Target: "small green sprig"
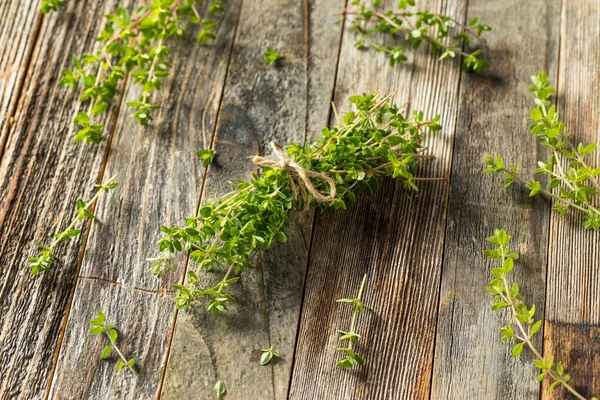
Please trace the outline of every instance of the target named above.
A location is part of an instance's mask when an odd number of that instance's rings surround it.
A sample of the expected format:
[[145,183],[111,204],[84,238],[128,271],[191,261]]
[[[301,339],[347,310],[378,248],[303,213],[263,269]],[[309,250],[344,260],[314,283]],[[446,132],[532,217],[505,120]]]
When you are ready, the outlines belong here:
[[538,137],[541,145],[550,151],[550,159],[538,162],[537,174],[546,175],[550,180],[547,188],[542,187],[542,183],[534,179],[528,180],[521,175],[520,165],[511,165],[505,166],[503,159],[497,155],[493,157],[483,157],[486,168],[483,173],[498,173],[504,175],[505,181],[504,189],[510,187],[514,182],[518,182],[530,189],[530,197],[541,193],[555,200],[553,208],[563,217],[570,208],[575,208],[585,214],[583,225],[585,229],[596,230],[600,228],[600,212],[597,197],[600,192],[600,185],[597,178],[600,174],[600,167],[590,167],[584,159],[595,151],[596,143],[586,145],[579,143],[576,147],[570,140],[571,133],[566,130],[565,123],[560,121],[555,105],[550,106],[549,99],[555,91],[554,87],[548,85],[549,79],[546,71],[542,70],[536,76],[531,76],[532,84],[527,87],[534,93],[536,106],[530,110],[531,116],[528,120],[533,122],[530,132]]
[[[494,296],[492,311],[508,310],[510,322],[506,327],[501,328],[502,340],[516,342],[512,352],[513,357],[518,357],[526,345],[535,356],[534,364],[540,371],[538,382],[542,381],[546,377],[551,380],[547,395],[558,385],[562,386],[578,399],[585,400],[585,397],[580,394],[568,383],[571,378],[569,374],[565,373],[564,367],[560,361],[556,362],[554,356],[543,357],[532,342],[533,336],[542,328],[543,320],[535,320],[536,307],[533,303],[530,308],[522,299],[517,282],[509,283],[508,276],[514,266],[514,262],[519,258],[519,254],[511,251],[509,243],[511,238],[504,229],[495,229],[493,236],[485,238],[487,242],[495,248],[483,251],[489,259],[499,260],[499,265],[490,271],[494,277],[487,286],[487,291]],[[599,400],[594,396],[591,400]]]
[[208,165],[212,164],[214,157],[215,153],[214,150],[210,149],[201,149],[196,152],[196,155],[202,159],[202,163],[203,167],[208,167]]
[[127,360],[119,348],[116,343],[119,334],[112,324],[107,324],[105,315],[102,311],[98,311],[98,316],[94,319],[90,320],[90,334],[95,335],[99,335],[106,334],[110,342],[110,344],[104,347],[101,353],[101,358],[106,359],[114,349],[117,352],[121,361],[117,362],[116,370],[120,371],[123,367],[127,367],[134,375],[138,375],[134,368],[135,364],[135,359],[133,358]]
[[220,380],[218,380],[215,384],[213,388],[214,393],[215,392],[217,400],[218,399],[220,399],[222,395],[223,395],[226,393],[227,389],[224,381]]
[[41,9],[43,14],[46,14],[51,12],[55,12],[64,7],[66,3],[62,0],[43,0],[42,2]]
[[[355,190],[362,188],[371,191],[377,188],[381,177],[401,178],[406,189],[417,190],[415,182],[419,180],[437,180],[441,178],[415,178],[422,150],[422,138],[426,133],[440,130],[439,116],[426,120],[421,111],[414,111],[411,117],[405,117],[401,109],[390,103],[391,96],[381,97],[378,93],[349,98],[357,110],[346,114],[336,127],[323,129],[323,136],[313,144],[307,143],[303,146],[293,143],[285,149],[286,157],[306,173],[321,176],[310,179],[312,190],[294,173],[286,168],[265,166],[262,175],[254,174],[251,181],[239,181],[230,192],[203,205],[198,214],[187,218],[184,226],[160,227],[164,235],[158,242],[159,256],[148,260],[152,262],[150,272],[161,277],[165,270],[175,270],[170,262],[176,252],[190,252],[190,257],[197,267],[189,271],[186,285],[175,285],[180,294],[175,298],[178,308],[189,308],[192,302],[204,297],[209,299],[208,310],[216,314],[226,311],[229,303],[235,299],[225,290],[232,284],[238,281],[240,272],[254,268],[250,260],[257,251],[268,249],[276,241],[287,242],[285,231],[291,211],[311,206],[321,208],[345,209],[347,202],[355,202]],[[223,278],[212,288],[201,288],[198,276],[214,269],[225,271]],[[328,201],[315,199],[310,190],[320,193],[330,193]]]
[[[197,43],[203,44],[216,37],[216,22],[200,14],[197,7],[202,4],[203,0],[153,0],[147,4],[137,7],[132,14],[126,7],[117,7],[114,13],[106,14],[106,22],[97,39],[100,45],[98,50],[72,59],[73,69],[64,69],[60,83],[72,92],[81,84],[84,88],[80,100],[89,102],[87,109],[78,113],[73,122],[80,127],[75,137],[75,141],[99,143],[105,126],[96,120],[104,113],[117,92],[119,81],[123,80],[128,72],[134,81],[142,87],[142,93],[137,101],[127,102],[128,106],[134,109],[132,114],[142,126],[152,120],[151,112],[160,106],[151,102],[152,93],[161,89],[163,80],[170,75],[171,67],[170,58],[171,50],[168,44],[171,40],[179,40],[189,35],[187,24],[198,25]],[[207,15],[213,15],[223,10],[226,0],[212,0],[208,8]],[[56,10],[64,2],[53,0],[46,0],[41,9],[46,12]]]
[[279,62],[283,57],[281,54],[274,50],[269,47],[267,47],[266,52],[264,58],[265,63],[270,64],[275,64]]
[[377,52],[385,53],[389,59],[390,65],[406,61],[407,57],[404,46],[386,46],[378,44],[371,39],[377,33],[384,33],[393,36],[402,35],[412,48],[417,48],[424,42],[429,43],[432,51],[441,53],[439,60],[454,58],[458,55],[463,57],[463,69],[479,72],[490,66],[489,62],[481,58],[482,50],[477,49],[470,53],[463,50],[463,47],[468,46],[473,38],[485,46],[481,36],[485,31],[491,31],[491,27],[478,22],[478,18],[471,19],[467,25],[462,24],[453,18],[428,11],[410,12],[404,11],[409,5],[414,6],[416,2],[403,0],[398,5],[400,12],[378,10],[382,0],[374,0],[366,3],[361,0],[352,0],[350,9],[339,13],[346,18],[352,16],[351,25],[361,38],[354,44],[356,48],[374,47]]
[[357,297],[352,299],[347,299],[345,298],[336,300],[337,302],[349,304],[353,312],[349,331],[344,331],[338,330],[337,332],[341,335],[339,340],[343,341],[347,339],[348,343],[347,347],[339,347],[335,349],[344,353],[344,357],[338,360],[337,365],[343,368],[351,368],[357,365],[364,365],[364,360],[359,354],[354,351],[353,346],[360,338],[360,335],[355,332],[355,328],[358,314],[362,314],[367,306],[363,305],[362,298],[366,282],[367,276],[365,273]]
[[280,357],[280,355],[275,351],[274,346],[269,347],[271,348],[266,349],[262,349],[261,352],[260,365],[263,366],[267,365],[274,357]]
[[39,253],[38,257],[33,257],[29,259],[30,266],[32,275],[35,276],[42,272],[50,269],[58,257],[53,252],[54,248],[60,243],[64,241],[68,241],[81,233],[81,229],[74,229],[77,223],[87,218],[93,220],[97,220],[97,217],[89,209],[95,204],[102,192],[107,192],[117,187],[118,183],[113,181],[117,176],[113,176],[106,183],[94,186],[98,189],[96,193],[88,202],[78,199],[76,203],[77,209],[75,218],[67,228],[62,232],[55,234],[55,240],[49,245],[38,243]]

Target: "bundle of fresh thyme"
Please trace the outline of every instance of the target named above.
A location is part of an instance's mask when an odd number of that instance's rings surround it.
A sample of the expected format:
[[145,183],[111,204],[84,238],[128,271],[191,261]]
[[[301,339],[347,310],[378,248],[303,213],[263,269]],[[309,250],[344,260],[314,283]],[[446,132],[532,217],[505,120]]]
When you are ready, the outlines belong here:
[[[389,57],[389,61],[392,66],[396,63],[407,61],[405,46],[384,46],[373,41],[372,36],[377,33],[384,33],[394,36],[401,33],[412,48],[417,48],[424,42],[429,43],[432,51],[441,53],[439,60],[454,58],[458,55],[463,57],[463,67],[468,70],[478,72],[490,66],[488,62],[480,57],[483,50],[479,49],[469,53],[463,50],[463,46],[468,46],[473,38],[485,46],[481,36],[484,32],[492,30],[490,26],[479,23],[477,18],[472,18],[466,26],[453,18],[428,11],[409,12],[404,10],[410,5],[415,6],[414,0],[400,0],[398,7],[400,12],[377,10],[383,0],[373,0],[369,3],[362,0],[352,0],[350,8],[340,13],[346,18],[351,17],[351,25],[361,38],[354,44],[356,48],[369,47],[374,47],[376,51],[384,53]],[[454,32],[456,27],[458,31]]]
[[[150,271],[156,275],[162,275],[165,269],[175,270],[169,263],[175,252],[191,251],[190,257],[197,265],[197,269],[188,271],[187,285],[175,285],[179,292],[176,300],[178,308],[189,308],[192,302],[200,297],[210,297],[208,310],[216,314],[227,310],[227,303],[235,299],[225,289],[239,279],[238,274],[253,267],[250,260],[255,251],[268,248],[277,240],[286,242],[285,229],[289,222],[289,212],[311,206],[323,209],[328,206],[337,210],[346,208],[346,203],[355,201],[354,191],[360,188],[371,190],[376,188],[381,177],[401,177],[406,188],[416,190],[414,175],[423,149],[421,142],[426,129],[432,133],[441,129],[438,116],[430,120],[424,119],[422,112],[413,112],[412,118],[406,118],[400,109],[390,103],[392,96],[382,97],[376,94],[349,97],[357,111],[348,112],[337,127],[323,129],[323,136],[314,143],[302,146],[294,143],[284,149],[276,146],[281,161],[277,162],[255,156],[255,162],[264,166],[263,174],[253,176],[252,181],[239,181],[230,193],[209,201],[200,208],[198,215],[188,217],[184,226],[160,227],[165,235],[158,243],[159,256],[151,259]],[[212,288],[199,288],[198,275],[202,271],[209,271],[216,267],[224,268],[223,278]]]
[[[488,285],[487,290],[494,297],[492,311],[508,310],[511,322],[505,327],[501,329],[502,340],[516,342],[512,352],[513,357],[518,357],[526,345],[535,356],[534,364],[540,371],[538,382],[546,378],[552,380],[547,392],[548,395],[558,384],[569,391],[572,395],[581,400],[587,400],[568,383],[571,378],[560,361],[556,362],[553,355],[544,357],[538,350],[532,340],[533,336],[542,328],[543,320],[535,320],[536,305],[527,306],[522,299],[517,282],[509,283],[508,275],[514,266],[514,261],[519,258],[519,254],[511,251],[509,243],[511,238],[504,229],[495,229],[493,236],[486,238],[487,242],[496,248],[485,250],[485,255],[491,259],[498,259],[500,265],[492,269],[491,273],[494,277]],[[595,396],[590,400],[598,400]]]
[[[550,159],[538,162],[537,173],[548,176],[550,181],[547,189],[542,187],[542,183],[534,179],[528,180],[521,176],[519,165],[509,165],[505,168],[503,158],[496,156],[483,158],[487,168],[482,172],[485,174],[493,172],[503,175],[506,182],[504,189],[516,182],[522,183],[530,190],[530,197],[541,193],[556,200],[552,208],[562,216],[572,207],[586,214],[583,225],[585,229],[596,230],[600,228],[600,207],[597,200],[600,193],[600,186],[598,178],[600,174],[600,167],[589,166],[585,159],[595,151],[596,143],[586,145],[579,143],[576,147],[570,140],[571,133],[566,130],[565,122],[560,121],[555,105],[548,107],[551,103],[548,99],[555,92],[555,88],[548,85],[549,79],[546,71],[542,70],[536,75],[531,77],[532,84],[527,87],[534,93],[536,106],[530,110],[532,124],[530,132],[539,138],[542,146],[550,150]],[[552,189],[557,189],[557,193],[553,193]]]
[[[95,119],[104,113],[117,91],[118,83],[130,72],[134,82],[142,86],[142,93],[137,101],[126,103],[135,110],[132,114],[140,124],[145,125],[152,119],[151,111],[160,107],[151,102],[152,93],[161,88],[163,79],[169,76],[171,67],[168,56],[172,53],[166,42],[172,39],[178,40],[190,34],[185,26],[189,23],[201,26],[196,40],[201,45],[215,38],[216,22],[200,14],[199,7],[204,0],[153,0],[148,4],[136,8],[132,15],[127,8],[117,7],[114,13],[106,14],[106,23],[96,40],[102,45],[93,53],[86,53],[72,59],[73,69],[64,69],[60,83],[73,92],[81,83],[85,87],[80,100],[89,102],[87,110],[79,112],[73,122],[81,127],[75,137],[75,141],[98,143],[102,136],[104,125]],[[64,6],[64,1],[56,0],[45,0],[42,5],[42,11],[46,13]],[[207,13],[212,15],[223,10],[226,0],[211,0]]]

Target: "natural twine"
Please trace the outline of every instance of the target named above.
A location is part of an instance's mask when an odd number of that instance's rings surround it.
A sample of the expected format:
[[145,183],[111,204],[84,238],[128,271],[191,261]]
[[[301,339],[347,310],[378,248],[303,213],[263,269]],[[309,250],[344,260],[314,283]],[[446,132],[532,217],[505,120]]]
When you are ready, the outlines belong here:
[[[289,158],[285,149],[278,142],[270,142],[272,148],[280,161],[271,160],[261,156],[253,156],[253,162],[258,165],[284,169],[288,171],[291,189],[295,201],[298,201],[299,195],[303,202],[303,210],[306,210],[309,206],[308,192],[316,200],[326,202],[330,202],[334,200],[336,196],[336,186],[334,181],[330,177],[323,173],[307,170]],[[329,185],[329,195],[324,195],[315,188],[310,178],[317,178],[322,180]]]

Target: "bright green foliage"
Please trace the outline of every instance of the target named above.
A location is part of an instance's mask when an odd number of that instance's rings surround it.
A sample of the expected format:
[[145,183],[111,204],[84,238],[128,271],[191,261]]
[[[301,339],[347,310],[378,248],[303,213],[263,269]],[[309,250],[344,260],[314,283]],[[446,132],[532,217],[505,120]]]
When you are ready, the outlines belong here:
[[215,152],[211,149],[201,149],[196,152],[196,155],[200,157],[202,160],[202,164],[204,167],[208,167],[208,165],[212,164],[214,157]]
[[275,351],[274,346],[269,347],[271,348],[266,349],[262,349],[261,352],[260,365],[263,366],[267,365],[273,358],[274,357],[280,357],[278,353]]
[[106,192],[117,187],[118,183],[113,180],[117,177],[112,177],[104,184],[94,186],[99,189],[92,199],[87,202],[80,199],[77,200],[77,206],[76,217],[66,229],[62,232],[55,234],[55,240],[48,246],[38,243],[37,245],[40,251],[37,257],[33,257],[29,259],[31,270],[33,276],[37,275],[42,272],[50,269],[57,258],[53,253],[53,249],[62,241],[67,241],[79,235],[81,231],[77,229],[73,229],[77,222],[88,218],[92,220],[97,220],[97,218],[90,210],[91,206],[97,201],[102,192]]
[[[198,10],[203,0],[153,0],[147,4],[136,8],[133,14],[125,7],[117,7],[114,13],[106,15],[106,22],[97,39],[100,45],[97,51],[72,58],[73,69],[64,69],[60,83],[73,92],[80,84],[84,87],[80,100],[89,102],[87,110],[78,113],[73,122],[80,127],[74,140],[97,143],[101,140],[104,125],[93,121],[105,112],[117,92],[118,84],[129,72],[133,81],[141,86],[141,94],[138,100],[126,103],[134,110],[132,114],[142,126],[152,120],[151,111],[160,107],[151,102],[152,93],[161,89],[163,80],[169,76],[171,68],[170,59],[171,50],[167,44],[171,39],[178,40],[190,35],[186,27],[188,24],[199,25],[198,43],[203,44],[214,38],[216,25],[214,21],[201,15]],[[223,10],[226,0],[213,0],[208,6],[207,14],[212,15]],[[54,0],[47,0],[42,7],[49,10],[55,10],[58,2]]]
[[95,335],[101,335],[103,332],[108,337],[110,344],[104,347],[101,353],[101,358],[106,359],[114,349],[117,352],[121,360],[117,363],[116,370],[120,371],[123,367],[127,367],[134,375],[138,375],[134,368],[135,364],[135,359],[133,358],[127,360],[120,350],[116,343],[119,334],[112,324],[106,324],[106,317],[102,311],[98,311],[98,316],[94,319],[90,320],[90,334]]
[[598,206],[598,195],[600,191],[600,185],[597,178],[600,173],[600,167],[590,167],[584,159],[590,155],[596,150],[596,143],[585,145],[580,143],[576,146],[571,143],[570,134],[566,129],[564,122],[560,121],[555,106],[550,104],[549,99],[555,91],[555,87],[548,86],[549,80],[546,71],[542,70],[536,75],[531,77],[532,83],[528,89],[534,93],[536,107],[530,110],[532,124],[530,132],[538,137],[541,145],[549,150],[550,156],[548,160],[538,162],[537,173],[548,177],[549,183],[547,187],[543,187],[541,182],[534,179],[528,180],[522,177],[520,173],[520,166],[509,165],[505,166],[502,158],[497,156],[484,158],[486,167],[484,174],[495,172],[503,175],[506,181],[504,188],[508,187],[516,181],[521,183],[530,189],[530,196],[534,196],[540,193],[556,199],[553,208],[561,217],[572,207],[585,213],[583,225],[585,229],[596,230],[600,228],[600,210]]
[[[175,285],[180,294],[175,299],[179,308],[189,308],[192,302],[200,297],[210,298],[208,310],[216,314],[227,310],[227,304],[235,299],[224,290],[238,279],[237,274],[253,268],[250,259],[257,250],[270,248],[275,241],[286,241],[285,229],[289,222],[289,215],[292,210],[299,210],[309,205],[323,209],[328,206],[337,209],[345,209],[347,202],[355,202],[354,191],[361,188],[371,191],[376,188],[382,176],[400,177],[406,189],[417,189],[414,178],[422,148],[421,141],[426,129],[433,133],[441,128],[438,116],[430,120],[425,120],[421,111],[415,111],[411,118],[405,118],[400,109],[390,104],[390,96],[381,99],[378,94],[350,97],[357,111],[347,113],[338,127],[323,129],[323,136],[312,144],[307,143],[303,146],[294,143],[286,147],[288,157],[307,171],[325,174],[336,182],[336,197],[329,203],[315,200],[311,197],[294,196],[290,178],[299,186],[304,183],[286,169],[265,167],[263,173],[248,181],[239,181],[230,193],[209,201],[200,208],[198,215],[187,218],[184,226],[160,227],[165,236],[158,242],[159,257],[152,258],[151,273],[161,276],[165,269],[175,269],[169,264],[175,252],[190,252],[191,259],[198,267],[189,271],[186,285]],[[213,288],[201,289],[198,278],[202,271],[225,270],[224,276]],[[329,184],[314,177],[311,182],[320,193],[329,193]]]
[[586,400],[568,384],[570,377],[565,371],[561,362],[555,362],[554,356],[543,357],[532,342],[532,338],[542,328],[543,320],[535,320],[536,305],[527,306],[522,299],[517,282],[510,283],[508,279],[509,274],[514,267],[515,260],[519,259],[519,254],[511,251],[509,243],[511,238],[504,229],[494,229],[494,235],[485,239],[494,248],[483,251],[488,258],[498,261],[498,266],[492,268],[491,273],[494,277],[488,285],[487,291],[494,296],[492,310],[497,312],[506,308],[512,322],[500,329],[502,341],[509,341],[515,343],[512,353],[513,357],[518,357],[526,345],[531,350],[535,357],[534,364],[540,371],[538,383],[547,377],[552,381],[548,390],[548,394],[558,385],[562,386],[578,398]]
[[224,382],[225,381],[219,380],[214,384],[213,390],[216,394],[217,399],[220,399],[223,394],[225,394],[227,390]]
[[50,12],[54,12],[57,11],[65,6],[65,2],[62,0],[43,0],[42,3],[41,7],[42,13],[46,14]]
[[375,34],[384,33],[393,36],[401,35],[412,48],[417,48],[424,42],[429,43],[432,51],[441,53],[439,60],[463,56],[463,67],[468,70],[478,72],[490,66],[488,62],[480,57],[482,52],[480,48],[469,53],[463,50],[463,47],[468,46],[474,38],[483,44],[481,36],[484,32],[492,30],[489,26],[478,22],[478,18],[474,18],[466,25],[461,24],[451,17],[437,14],[427,11],[412,12],[404,11],[407,7],[416,5],[413,0],[401,0],[399,6],[400,12],[377,10],[382,0],[374,0],[370,3],[359,0],[352,0],[351,4],[356,10],[343,13],[345,17],[352,16],[351,25],[361,38],[354,44],[356,48],[369,47],[374,47],[377,52],[385,53],[389,58],[390,65],[406,61],[407,57],[404,45],[392,46],[379,45],[371,39]]
[[337,302],[349,304],[353,312],[349,331],[344,331],[338,330],[338,333],[341,335],[339,340],[343,341],[347,339],[348,343],[347,347],[338,347],[336,350],[343,352],[345,356],[338,360],[337,365],[343,368],[351,368],[357,365],[364,365],[364,361],[362,357],[353,350],[353,345],[360,339],[360,335],[355,332],[355,327],[358,314],[362,314],[367,306],[363,305],[362,298],[367,277],[367,275],[364,275],[357,297],[352,299],[338,299]]
[[267,46],[266,52],[264,58],[265,63],[270,64],[274,64],[276,63],[284,57],[281,54],[274,50],[268,47]]

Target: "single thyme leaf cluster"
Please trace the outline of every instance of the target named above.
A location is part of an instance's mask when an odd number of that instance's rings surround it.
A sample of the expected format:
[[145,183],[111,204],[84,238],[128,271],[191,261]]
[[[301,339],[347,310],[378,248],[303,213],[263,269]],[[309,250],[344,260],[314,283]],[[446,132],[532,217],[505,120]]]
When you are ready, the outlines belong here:
[[583,225],[585,229],[596,230],[600,228],[600,211],[598,203],[600,167],[589,166],[585,159],[591,155],[596,150],[596,143],[586,145],[579,143],[576,147],[570,140],[571,133],[566,130],[565,123],[560,121],[555,105],[550,105],[549,99],[556,89],[548,85],[549,79],[546,71],[542,70],[536,75],[531,77],[532,84],[527,87],[534,93],[536,106],[530,110],[532,124],[530,132],[538,137],[541,145],[549,150],[550,156],[548,160],[538,162],[537,173],[548,177],[549,183],[547,188],[542,187],[542,183],[536,179],[529,180],[522,177],[520,165],[511,165],[505,166],[502,158],[497,156],[484,158],[486,167],[484,174],[495,172],[503,175],[506,182],[504,189],[516,182],[523,184],[530,189],[530,197],[541,193],[556,200],[552,208],[563,217],[571,207],[585,213]]
[[470,53],[463,50],[463,47],[469,46],[473,38],[482,45],[486,45],[481,38],[482,32],[491,31],[491,27],[478,22],[478,18],[472,18],[466,26],[451,17],[426,11],[410,12],[405,10],[409,5],[414,6],[415,2],[411,0],[401,0],[398,5],[399,11],[379,11],[382,0],[374,0],[370,2],[364,2],[360,0],[352,0],[350,9],[344,10],[341,14],[346,18],[352,16],[351,25],[361,38],[354,44],[356,48],[374,47],[377,52],[385,53],[389,58],[390,65],[407,60],[404,45],[392,46],[380,45],[372,39],[375,34],[382,33],[394,36],[400,35],[409,43],[412,48],[417,48],[424,42],[429,43],[432,51],[441,53],[439,60],[454,58],[458,55],[463,57],[463,68],[469,70],[478,72],[490,66],[489,62],[481,58],[482,50],[477,49]]
[[274,357],[277,358],[281,356],[275,350],[273,344],[270,348],[266,349],[262,349],[261,352],[260,365],[263,366],[267,365]]
[[[78,113],[73,122],[80,127],[75,137],[75,141],[98,143],[102,136],[104,126],[97,118],[104,113],[117,91],[118,83],[125,78],[126,73],[130,73],[133,81],[142,87],[142,93],[137,101],[126,103],[134,110],[132,114],[142,126],[152,120],[151,111],[160,107],[150,101],[154,91],[161,89],[162,81],[170,75],[171,65],[169,61],[171,51],[167,44],[172,39],[178,40],[190,34],[185,26],[189,24],[200,26],[196,42],[203,44],[216,37],[215,33],[216,23],[198,11],[204,0],[153,0],[147,4],[137,7],[133,13],[123,7],[117,7],[114,13],[106,14],[106,22],[97,39],[100,44],[99,49],[93,53],[86,53],[72,59],[73,69],[64,69],[60,83],[73,92],[81,83],[84,89],[81,95],[81,101],[88,101],[87,109]],[[212,0],[208,6],[207,15],[213,15],[223,10],[226,0]],[[42,5],[42,12],[54,11],[65,4],[61,1],[47,0]]]
[[104,347],[101,353],[101,358],[106,359],[114,349],[117,352],[121,361],[117,362],[116,370],[120,371],[123,367],[127,367],[134,375],[138,375],[134,368],[135,364],[135,359],[133,358],[127,360],[119,348],[116,343],[119,334],[112,324],[107,325],[105,315],[102,311],[98,311],[98,316],[94,319],[90,320],[90,334],[95,335],[102,335],[102,333],[106,334],[110,342],[110,344]]
[[[564,367],[560,361],[556,362],[554,356],[543,357],[532,342],[532,337],[539,331],[543,324],[542,320],[535,320],[536,305],[527,306],[522,299],[517,282],[509,283],[508,276],[519,256],[517,252],[511,252],[509,242],[511,238],[504,229],[495,229],[493,236],[486,238],[487,242],[495,248],[486,250],[485,254],[489,259],[499,260],[499,265],[490,271],[494,277],[488,285],[487,290],[494,297],[492,311],[507,310],[511,321],[507,326],[501,329],[502,340],[516,342],[512,352],[513,357],[518,357],[526,345],[536,357],[533,362],[540,371],[537,382],[541,382],[545,378],[549,378],[552,382],[549,387],[547,393],[548,394],[558,385],[562,386],[577,398],[584,400],[586,399],[580,394],[568,383],[571,378],[569,374],[565,373]],[[594,396],[591,400],[599,400]]]
[[97,221],[97,217],[89,210],[96,202],[102,192],[107,192],[117,187],[118,183],[113,180],[117,177],[113,175],[106,183],[94,186],[98,189],[96,193],[88,202],[78,199],[76,203],[77,206],[76,217],[66,229],[62,232],[55,234],[55,240],[47,246],[38,242],[39,254],[37,257],[33,257],[29,259],[31,270],[33,276],[37,275],[42,272],[50,269],[58,257],[53,252],[54,248],[63,241],[69,241],[70,239],[79,235],[81,230],[74,228],[77,223],[87,218]]
[[348,346],[336,348],[336,350],[344,352],[344,357],[338,360],[337,365],[343,368],[351,368],[357,365],[364,365],[364,360],[359,354],[354,351],[353,346],[360,338],[360,335],[355,332],[355,328],[358,314],[362,314],[367,306],[363,305],[362,298],[367,277],[365,273],[357,297],[352,299],[338,299],[337,302],[349,304],[353,312],[349,332],[338,330],[338,332],[341,336],[339,340],[341,341],[348,340]]
[[[292,210],[301,210],[307,207],[345,209],[347,202],[355,202],[355,189],[365,189],[371,191],[377,188],[381,177],[401,178],[406,188],[416,190],[415,175],[423,150],[421,142],[426,130],[433,132],[440,130],[439,115],[430,120],[425,120],[421,111],[415,111],[411,118],[406,118],[400,109],[390,103],[391,96],[382,97],[376,93],[349,97],[357,111],[348,112],[337,127],[323,129],[323,135],[313,144],[307,143],[303,146],[294,143],[281,150],[287,159],[284,165],[269,166],[267,161],[262,162],[264,171],[249,181],[239,181],[230,193],[209,201],[200,208],[198,215],[188,217],[184,226],[160,227],[165,236],[158,241],[159,257],[149,259],[152,263],[150,270],[154,275],[162,275],[165,269],[175,270],[170,263],[175,252],[190,252],[190,258],[197,266],[196,270],[189,270],[186,285],[175,285],[179,292],[175,299],[179,308],[189,308],[192,302],[202,297],[209,298],[208,310],[217,315],[227,309],[227,304],[234,299],[225,289],[237,281],[241,272],[253,268],[251,258],[257,250],[270,248],[276,240],[283,242],[287,240],[285,229],[289,222],[289,215]],[[225,272],[222,279],[212,288],[200,288],[198,274],[214,269]]]
[[266,52],[264,58],[265,63],[273,65],[273,64],[277,64],[283,57],[281,54],[274,50],[269,47],[267,47]]

